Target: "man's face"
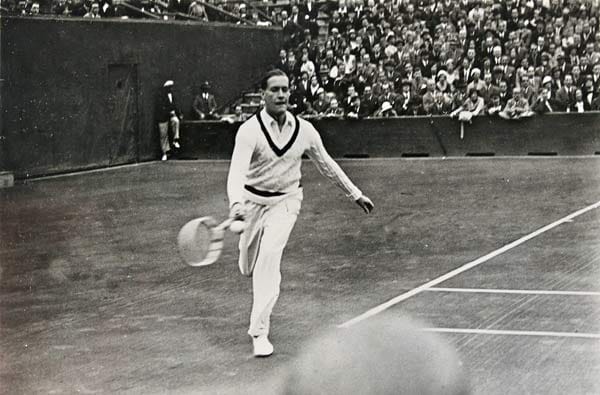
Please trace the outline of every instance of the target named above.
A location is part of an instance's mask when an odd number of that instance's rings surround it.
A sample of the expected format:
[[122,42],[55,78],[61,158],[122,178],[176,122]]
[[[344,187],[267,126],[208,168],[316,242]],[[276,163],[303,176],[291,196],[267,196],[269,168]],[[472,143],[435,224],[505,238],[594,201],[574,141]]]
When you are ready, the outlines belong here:
[[564,82],[565,86],[570,87],[573,83],[572,76],[570,75],[566,75],[564,79]]
[[265,107],[268,113],[273,116],[278,116],[282,114],[287,110],[288,102],[290,94],[289,89],[289,79],[285,76],[276,75],[268,79],[266,88],[263,92],[263,99],[265,103]]

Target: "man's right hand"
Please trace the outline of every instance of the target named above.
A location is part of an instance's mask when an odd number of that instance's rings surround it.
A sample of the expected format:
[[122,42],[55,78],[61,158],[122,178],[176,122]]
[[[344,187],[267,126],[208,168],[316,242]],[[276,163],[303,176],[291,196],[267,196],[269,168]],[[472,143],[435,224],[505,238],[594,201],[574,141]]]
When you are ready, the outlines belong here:
[[245,208],[243,204],[238,202],[236,202],[231,206],[230,210],[229,217],[235,220],[239,220],[243,221],[245,218]]

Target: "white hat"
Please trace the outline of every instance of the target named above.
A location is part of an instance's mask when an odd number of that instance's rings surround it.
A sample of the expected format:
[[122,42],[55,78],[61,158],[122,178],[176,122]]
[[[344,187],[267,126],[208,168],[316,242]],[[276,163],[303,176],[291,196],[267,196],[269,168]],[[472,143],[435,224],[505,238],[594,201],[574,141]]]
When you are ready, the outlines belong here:
[[390,102],[388,101],[384,101],[386,102],[383,102],[381,109],[382,112],[392,109],[392,106]]
[[479,75],[481,75],[481,70],[478,68],[473,68],[471,72],[471,76],[473,76],[476,72]]
[[173,86],[174,84],[175,83],[171,80],[167,80],[164,84],[163,87]]
[[552,81],[552,77],[547,75],[545,76],[544,77],[542,81],[542,85],[545,85],[547,83],[551,83]]

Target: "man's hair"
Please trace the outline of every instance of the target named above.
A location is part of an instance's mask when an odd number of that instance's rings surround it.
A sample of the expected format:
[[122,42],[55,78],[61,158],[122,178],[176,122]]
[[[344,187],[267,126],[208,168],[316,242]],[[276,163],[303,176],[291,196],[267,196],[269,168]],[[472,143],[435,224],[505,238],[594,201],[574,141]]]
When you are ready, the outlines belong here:
[[261,89],[265,90],[267,87],[268,80],[273,77],[277,76],[281,76],[288,77],[286,73],[283,71],[279,69],[274,69],[265,73],[261,82]]

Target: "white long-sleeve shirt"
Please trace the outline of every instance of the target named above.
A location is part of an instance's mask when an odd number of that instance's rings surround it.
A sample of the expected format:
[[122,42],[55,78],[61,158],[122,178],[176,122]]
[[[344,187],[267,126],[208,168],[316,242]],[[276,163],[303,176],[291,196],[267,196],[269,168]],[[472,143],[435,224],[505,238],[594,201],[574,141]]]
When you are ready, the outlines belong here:
[[248,200],[261,204],[274,204],[290,195],[302,193],[300,186],[302,155],[306,154],[315,164],[320,172],[344,191],[349,198],[357,200],[363,193],[356,187],[339,166],[330,156],[323,145],[320,135],[310,123],[287,112],[284,126],[280,130],[277,122],[264,109],[241,125],[236,136],[234,149],[227,182],[227,190],[230,206],[236,203],[242,203]]

